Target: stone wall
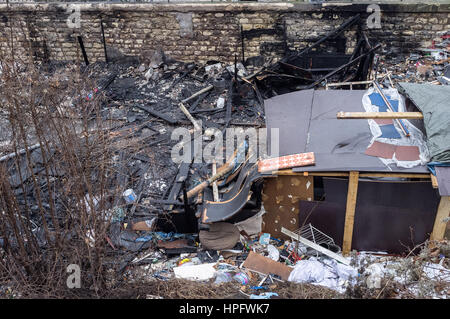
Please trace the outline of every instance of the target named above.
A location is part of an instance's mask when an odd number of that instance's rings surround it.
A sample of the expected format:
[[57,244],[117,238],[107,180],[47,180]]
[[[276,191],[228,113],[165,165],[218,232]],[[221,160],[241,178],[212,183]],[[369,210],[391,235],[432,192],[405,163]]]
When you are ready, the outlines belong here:
[[[75,4],[79,9],[81,21],[77,26],[76,15],[74,4],[50,4],[0,4],[0,53],[5,54],[13,52],[16,57],[55,60],[74,60],[81,57],[77,36],[81,35],[90,61],[104,60],[100,21],[103,21],[106,41],[109,50],[131,56],[139,56],[148,50],[161,49],[168,55],[176,59],[186,61],[197,61],[218,60],[232,62],[236,54],[241,59],[243,42],[245,57],[261,55],[281,56],[286,48],[301,48],[315,41],[350,17],[360,13],[362,17],[361,27],[367,30],[370,40],[383,42],[385,50],[406,51],[419,47],[427,47],[443,30],[450,30],[450,4],[381,4],[381,29],[369,29],[366,24],[367,4],[254,3],[142,4],[86,3]],[[356,24],[328,46],[329,50],[350,52],[356,46]]]

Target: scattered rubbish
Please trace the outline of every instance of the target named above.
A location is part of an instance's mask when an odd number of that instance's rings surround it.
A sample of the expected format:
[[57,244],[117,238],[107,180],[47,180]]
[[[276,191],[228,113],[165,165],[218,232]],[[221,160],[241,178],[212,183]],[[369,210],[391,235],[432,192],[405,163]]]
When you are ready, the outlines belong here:
[[153,218],[149,220],[141,221],[132,224],[131,229],[137,231],[149,231],[153,230],[157,219],[156,217]]
[[217,101],[216,107],[220,109],[222,109],[225,105],[225,99],[223,97],[219,97],[219,99]]
[[220,250],[233,248],[239,240],[240,234],[238,228],[234,225],[229,223],[223,222],[219,222],[209,225],[209,230],[200,230],[199,235],[200,241],[205,248],[208,249]]
[[335,253],[330,250],[323,247],[305,238],[301,237],[301,236],[282,227],[281,231],[293,239],[298,241],[305,245],[318,251],[319,252],[324,254],[334,259],[335,259],[345,265],[349,265],[350,261],[342,256]]
[[270,240],[270,234],[268,233],[264,233],[260,236],[259,241],[259,243],[262,245],[268,245]]
[[124,191],[123,196],[127,204],[131,204],[135,202],[137,198],[137,197],[133,189],[128,189]]
[[214,278],[216,271],[214,267],[215,263],[207,263],[209,264],[191,265],[186,265],[173,268],[174,273],[176,278],[189,279],[187,280],[203,281],[208,280]]
[[280,254],[278,249],[274,246],[269,244],[268,246],[267,244],[268,257],[273,260],[276,261],[278,261],[280,257]]
[[233,276],[233,279],[240,283],[242,285],[247,285],[249,283],[249,279],[247,275],[248,274],[242,273],[244,272],[240,272]]
[[224,283],[231,282],[233,278],[229,272],[218,271],[216,274],[216,278],[214,282],[215,284],[219,284]]
[[[27,274],[49,256],[57,260],[69,252],[60,250],[56,243],[70,242],[83,264],[94,264],[92,251],[107,253],[99,259],[110,276],[132,284],[142,279],[159,284],[173,284],[175,278],[207,283],[209,291],[216,284],[220,290],[233,289],[251,299],[269,299],[285,295],[286,281],[327,287],[340,294],[360,297],[368,289],[380,294],[447,298],[449,280],[441,275],[448,272],[448,243],[443,239],[448,216],[450,148],[448,144],[450,61],[448,54],[450,35],[446,32],[429,47],[412,50],[409,54],[392,53],[389,48],[369,39],[370,32],[354,26],[364,21],[356,14],[308,46],[293,50],[283,44],[284,56],[274,62],[265,55],[230,61],[183,62],[174,60],[159,49],[143,52],[138,60],[107,47],[101,24],[106,63],[89,63],[82,38],[77,37],[84,59],[83,71],[72,81],[78,65],[69,63],[62,68],[51,65],[25,78],[0,62],[0,83],[7,79],[16,87],[36,88],[30,93],[0,92],[5,117],[0,118],[2,167],[2,197],[7,199],[0,207],[5,216],[1,223],[0,249],[7,251],[6,260],[18,252],[21,257],[9,263]],[[195,152],[218,141],[216,133],[228,139],[231,128],[266,129],[267,141],[259,135],[257,151],[249,138],[237,144],[227,161],[198,162]],[[180,281],[187,287],[177,287],[171,296],[158,286],[159,295],[143,294],[148,299],[177,298],[193,284]],[[435,248],[422,247],[419,254],[403,254],[409,242],[423,243],[431,234]],[[241,30],[244,55],[246,40],[270,32],[278,34],[280,29]],[[177,129],[185,129],[195,137],[176,139]],[[177,146],[184,145],[182,162],[174,163]],[[371,249],[385,248],[388,253],[357,253],[367,247]],[[333,43],[352,43],[356,42],[351,53]],[[39,114],[46,126],[27,118],[29,114]],[[89,273],[88,280],[106,281],[99,274]],[[15,113],[16,105],[26,105],[30,112]],[[390,280],[396,283],[396,289],[383,289]],[[29,255],[26,265],[19,259]],[[365,120],[342,121],[349,118]]]
[[[288,281],[299,283],[309,283],[316,284],[339,290],[343,289],[343,285],[339,281],[347,281],[352,278],[355,279],[357,275],[357,271],[353,268],[336,263],[330,266],[319,261],[313,257],[308,260],[302,260],[298,261],[289,276]],[[339,267],[345,267],[344,269],[340,269]]]

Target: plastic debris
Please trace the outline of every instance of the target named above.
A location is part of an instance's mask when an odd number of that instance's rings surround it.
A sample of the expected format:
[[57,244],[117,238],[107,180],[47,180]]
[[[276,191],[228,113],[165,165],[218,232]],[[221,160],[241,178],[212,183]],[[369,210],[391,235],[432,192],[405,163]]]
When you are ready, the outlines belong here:
[[269,244],[267,247],[267,250],[269,254],[268,257],[273,260],[276,261],[278,261],[280,257],[280,253],[276,247],[272,245]]
[[218,271],[216,274],[215,284],[219,284],[229,282],[233,281],[232,280],[232,275],[228,272]]
[[197,281],[204,281],[209,279],[214,278],[216,271],[214,267],[215,263],[207,263],[209,264],[193,265],[186,265],[172,268],[175,274],[175,278],[179,278]]
[[240,272],[241,273],[237,273],[234,277],[233,275],[233,279],[237,281],[243,285],[244,285],[248,284],[249,280],[249,279],[246,273]]
[[262,245],[268,245],[270,241],[270,234],[268,233],[264,233],[260,236],[259,243]]
[[333,260],[324,261],[324,263],[317,260],[317,259],[313,257],[308,260],[301,260],[297,262],[287,281],[299,283],[310,283],[328,287],[342,292],[345,286],[343,283],[349,280],[352,276],[357,277],[357,271],[351,267],[340,264]]
[[278,296],[278,294],[276,293],[270,292],[266,292],[259,295],[252,294],[250,295],[250,299],[272,299],[270,298],[274,296]]

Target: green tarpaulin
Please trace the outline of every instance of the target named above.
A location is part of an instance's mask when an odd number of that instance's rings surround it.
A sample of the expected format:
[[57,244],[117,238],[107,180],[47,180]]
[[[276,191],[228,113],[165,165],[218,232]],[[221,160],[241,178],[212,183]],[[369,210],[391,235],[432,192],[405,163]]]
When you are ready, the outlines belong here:
[[444,85],[420,84],[403,82],[399,84],[399,91],[411,100],[423,114],[424,118],[424,122],[427,138],[427,144],[431,157],[431,161],[438,162],[450,163],[450,86]]

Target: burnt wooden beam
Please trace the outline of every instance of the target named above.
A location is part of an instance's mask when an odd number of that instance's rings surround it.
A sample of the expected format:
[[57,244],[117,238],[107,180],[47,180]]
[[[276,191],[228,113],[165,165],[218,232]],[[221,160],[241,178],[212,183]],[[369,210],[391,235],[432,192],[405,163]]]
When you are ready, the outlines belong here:
[[89,64],[88,58],[86,52],[83,42],[83,41],[81,36],[77,36],[78,41],[80,45],[80,46],[83,56],[86,66],[90,65]]
[[308,47],[304,49],[299,52],[295,52],[287,56],[280,61],[286,62],[284,61],[286,61],[290,58],[303,55],[303,54],[307,53],[328,39],[337,37],[338,35],[354,24],[360,20],[360,14],[358,14],[348,19],[336,29],[330,32],[320,39]]
[[231,121],[232,110],[232,106],[233,88],[234,88],[233,84],[233,80],[231,80],[229,86],[227,98],[226,114],[225,123],[225,127],[229,127],[228,126]]
[[[185,162],[181,163],[176,177],[168,197],[166,201],[173,202],[177,201],[180,192],[184,182],[185,182],[188,176],[191,164],[192,163],[183,163]],[[170,210],[173,208],[173,204],[169,205],[164,206],[165,211],[166,210]],[[180,204],[182,204],[181,201]]]
[[184,78],[195,68],[195,64],[191,65],[189,65],[186,71],[182,73],[182,75],[174,81],[171,85],[166,91],[167,92],[171,91],[174,86],[176,85]]
[[244,40],[243,31],[243,27],[241,24],[240,36],[241,34],[241,43],[242,59],[242,63],[243,65],[245,60],[244,47]]
[[145,106],[138,105],[134,105],[132,106],[140,109],[154,116],[164,120],[169,123],[172,124],[177,124],[178,122],[178,121],[170,117],[165,114],[159,112],[149,108]]
[[195,112],[195,111],[200,103],[204,100],[205,97],[209,95],[210,91],[209,91],[200,95],[194,103],[190,106],[189,110],[193,115]]
[[108,59],[106,45],[104,30],[103,24],[103,20],[101,18],[100,25],[101,23],[101,28],[103,44],[104,50],[105,62],[108,63]]

